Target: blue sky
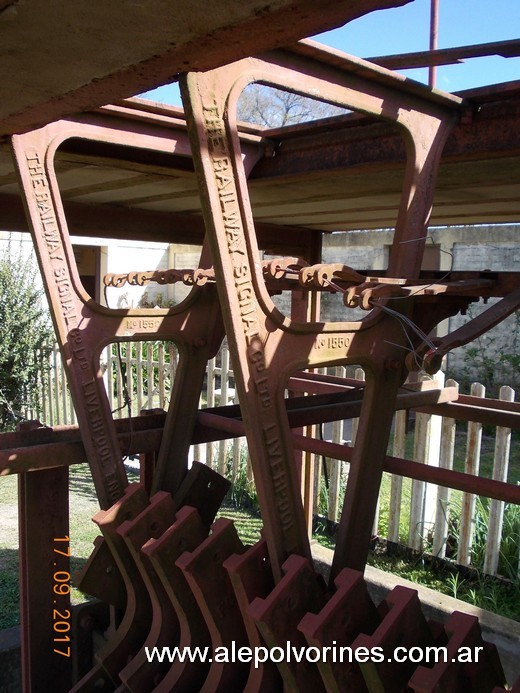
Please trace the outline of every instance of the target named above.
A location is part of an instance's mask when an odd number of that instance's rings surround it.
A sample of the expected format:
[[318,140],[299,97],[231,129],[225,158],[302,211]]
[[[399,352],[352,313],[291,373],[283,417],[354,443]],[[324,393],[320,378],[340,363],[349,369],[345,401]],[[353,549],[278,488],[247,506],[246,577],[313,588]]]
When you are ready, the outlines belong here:
[[[403,7],[373,12],[332,31],[313,37],[322,43],[363,58],[397,53],[427,50],[429,45],[430,0],[416,0]],[[439,0],[439,23],[438,40],[439,48],[467,45],[520,38],[520,0]],[[520,58],[509,58],[491,57],[472,59],[461,65],[439,67],[437,74],[437,88],[448,91],[458,91],[488,84],[520,79]],[[181,104],[177,86],[162,87],[142,95],[153,100],[176,105]],[[422,82],[427,82],[427,69],[402,72],[407,76]]]

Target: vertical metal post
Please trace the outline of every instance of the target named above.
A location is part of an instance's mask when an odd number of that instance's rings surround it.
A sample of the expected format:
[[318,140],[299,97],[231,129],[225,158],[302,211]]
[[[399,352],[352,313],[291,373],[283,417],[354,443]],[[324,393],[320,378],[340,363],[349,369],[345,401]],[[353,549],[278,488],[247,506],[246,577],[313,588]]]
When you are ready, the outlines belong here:
[[[62,585],[70,585],[70,569],[68,553],[69,518],[68,493],[69,471],[67,466],[60,468],[30,472],[19,475],[19,522],[21,637],[22,689],[27,693],[45,693],[52,690],[58,693],[70,690],[71,684],[71,642],[60,642],[70,636],[70,631],[65,630],[66,624],[70,625],[70,596]],[[56,648],[65,654],[55,653]],[[54,629],[60,623],[60,629]]]
[[[317,477],[319,482],[319,473],[320,467],[316,455],[308,451],[302,453],[301,482],[303,509],[309,539],[312,539],[313,527],[314,495],[315,482]],[[311,292],[306,297],[304,301],[306,305],[306,312],[305,321],[310,322],[316,322],[320,320],[321,300],[321,294],[318,292]],[[322,238],[321,234],[315,234],[308,250],[308,259],[310,263],[317,263],[321,261],[322,251]],[[305,435],[316,438],[317,426],[307,426]]]
[[[438,49],[438,22],[439,0],[431,0],[430,21],[430,40],[429,47],[430,51]],[[428,75],[428,84],[431,88],[436,86],[437,65],[430,65]]]

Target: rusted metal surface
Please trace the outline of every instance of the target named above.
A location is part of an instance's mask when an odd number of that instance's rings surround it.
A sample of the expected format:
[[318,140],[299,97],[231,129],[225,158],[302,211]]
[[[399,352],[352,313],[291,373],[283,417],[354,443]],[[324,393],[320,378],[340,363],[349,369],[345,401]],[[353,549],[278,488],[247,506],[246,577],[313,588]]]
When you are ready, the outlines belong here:
[[[416,669],[408,684],[415,693],[431,693],[435,691],[486,690],[493,690],[495,686],[502,686],[505,682],[503,670],[494,644],[485,642],[482,638],[478,619],[474,616],[455,611],[444,626],[447,651],[447,657],[430,668],[421,666]],[[461,663],[461,652],[472,653],[473,658],[465,657],[472,660]]]
[[[423,648],[436,644],[433,635],[422,613],[419,600],[416,591],[399,586],[394,588],[390,594],[385,600],[385,606],[389,610],[372,635],[359,635],[352,644],[353,649],[364,647],[371,648],[375,647],[382,648],[383,653],[393,653],[396,647],[401,646],[407,648],[416,647]],[[398,662],[386,655],[382,662],[368,661],[360,665],[367,686],[369,690],[401,691],[417,666],[412,661]]]
[[[410,460],[389,456],[384,456],[383,469],[387,472],[434,483],[444,486],[474,493],[488,497],[495,498],[518,504],[520,500],[520,490],[512,484],[482,477],[476,477],[460,472],[428,466]],[[352,461],[354,452],[352,448],[325,441],[308,438],[300,434],[292,433],[293,444],[296,448],[307,450],[336,459],[347,461]],[[226,432],[227,435],[215,437],[236,437],[244,435],[245,431],[243,423],[234,419],[204,412],[200,412],[199,419],[209,429]]]
[[[310,122],[263,132],[261,128],[239,126],[239,135],[252,190],[252,199],[259,247],[280,254],[303,256],[310,239],[322,230],[392,227],[399,199],[402,167],[406,157],[403,138],[392,126],[355,113],[321,122]],[[58,150],[58,176],[65,171],[71,186],[63,203],[70,227],[78,235],[171,242],[173,235],[178,243],[202,243],[204,228],[187,142],[184,115],[180,109],[135,99],[77,116],[80,121],[108,125],[115,131],[129,132],[130,143],[138,132],[158,142],[146,157],[146,167],[132,148],[98,143],[95,148],[83,147],[78,139]],[[432,225],[516,223],[520,214],[517,174],[519,158],[519,84],[515,82],[464,92],[465,114],[450,136],[442,155],[431,221]],[[0,205],[4,230],[23,231],[27,229],[22,201],[16,193],[15,177],[13,173],[0,179]],[[0,146],[0,167],[11,168],[9,148]],[[99,177],[109,172],[113,180],[108,190],[99,184]],[[161,151],[161,140],[176,142],[170,155]],[[190,214],[185,213],[186,186],[188,185]],[[155,184],[172,193],[156,196]],[[133,177],[132,193],[128,192],[128,173]]]
[[[176,564],[182,554],[193,551],[207,538],[208,528],[202,521],[195,508],[185,506],[176,515],[175,522],[157,539],[150,539],[143,545],[142,550],[150,559],[176,613],[180,628],[178,644],[180,648],[197,646],[203,648],[211,645],[211,641],[209,630],[196,599],[186,580],[182,571]],[[157,692],[168,693],[177,686],[180,690],[200,690],[207,675],[210,662],[190,662],[186,660],[172,663],[169,670],[156,688]]]
[[149,500],[142,486],[135,484],[130,484],[121,499],[108,510],[102,510],[94,516],[94,520],[99,527],[125,583],[126,603],[124,615],[121,622],[104,647],[96,655],[96,664],[74,687],[73,691],[110,690],[120,684],[119,674],[130,658],[136,655],[142,646],[147,634],[146,624],[150,624],[152,609],[149,594],[136,564],[118,530],[123,523],[138,516],[149,505]]
[[[442,147],[452,124],[456,121],[460,102],[450,97],[417,95],[417,89],[405,90],[390,74],[354,60],[342,63],[340,71],[320,65],[319,78],[302,55],[315,50],[313,44],[303,45],[297,61],[282,53],[250,60],[201,75],[190,74],[181,83],[200,183],[210,246],[254,470],[274,573],[279,578],[282,559],[292,552],[308,557],[309,553],[294,467],[290,431],[282,410],[283,390],[289,374],[298,368],[337,363],[364,363],[371,372],[367,385],[345,514],[340,532],[336,572],[346,559],[354,567],[363,567],[371,522],[368,517],[375,506],[381,470],[381,461],[386,451],[385,432],[391,424],[390,407],[381,405],[382,399],[393,403],[403,376],[403,333],[398,321],[375,310],[366,320],[353,324],[294,323],[278,312],[268,296],[255,259],[258,253],[248,200],[248,193],[236,136],[230,136],[230,116],[240,89],[257,78],[274,86],[281,85],[397,122],[414,146],[415,155],[409,160],[389,267],[390,276],[413,275],[419,271],[426,225],[431,205],[432,183]],[[408,298],[398,304],[399,315],[410,315],[414,307]],[[406,119],[401,110],[393,111],[387,105],[397,103],[408,108]],[[370,81],[370,88],[359,82],[359,72]],[[363,457],[371,460],[370,472],[360,463]],[[373,436],[371,430],[377,423],[382,437]],[[384,330],[386,338],[384,345],[379,337]]]
[[86,594],[93,596],[123,612],[126,606],[126,592],[125,583],[120,570],[105,539],[101,535],[94,538],[94,548],[84,567],[74,575],[74,583]]
[[[0,469],[2,475],[75,464],[88,462],[78,426],[57,426],[55,427],[44,427],[32,432],[30,436],[25,433],[7,434],[0,435]],[[120,449],[128,454],[149,453],[154,454],[159,449],[165,420],[165,413],[114,421]]]
[[[81,576],[80,588],[124,610],[123,621],[98,657],[101,661],[78,684],[80,691],[91,686],[109,686],[109,678],[114,684],[120,681],[130,690],[147,690],[150,680],[167,690],[171,682],[184,676],[190,681],[194,673],[184,673],[184,668],[166,661],[147,662],[145,648],[160,647],[164,642],[175,643],[180,640],[182,628],[186,628],[186,609],[190,610],[190,600],[182,609],[178,606],[186,596],[182,591],[184,579],[174,586],[170,582],[176,572],[170,564],[168,573],[164,573],[164,564],[172,561],[172,550],[176,546],[183,550],[193,546],[193,531],[197,532],[198,522],[209,528],[230,484],[212,470],[195,462],[174,497],[165,492],[157,492],[148,503],[143,484],[131,486],[121,501],[108,511],[102,511],[94,518],[99,524],[103,534]],[[200,511],[191,508],[188,523],[176,523],[176,508],[192,501]],[[192,607],[189,616],[196,621],[198,611]],[[154,545],[154,540],[164,539],[167,544]],[[123,666],[120,657],[126,650],[127,656]],[[151,554],[156,554],[157,561],[152,561]],[[140,551],[146,545],[149,551]]]
[[74,643],[73,674],[72,681],[78,681],[86,675],[91,667],[94,660],[95,648],[93,636],[95,632],[106,632],[110,626],[110,609],[106,603],[95,601],[89,601],[77,606],[73,611],[72,618],[72,628],[74,635]]
[[196,508],[202,522],[209,528],[214,521],[221,504],[231,485],[229,481],[207,466],[197,462],[193,462],[191,468],[181,484],[177,493],[173,498],[175,512],[186,505]]
[[[446,337],[436,341],[435,349],[428,349],[422,358],[422,364],[425,371],[431,374],[436,373],[440,368],[443,356],[453,349],[467,344],[497,325],[503,320],[520,308],[520,289],[512,292],[506,297]],[[425,347],[422,345],[411,357],[416,359]]]
[[[157,449],[145,453],[141,452],[139,455],[139,479],[148,495],[150,496],[157,465]],[[143,410],[140,412],[141,416],[152,416],[158,414],[156,413],[162,414],[163,410],[151,409],[153,410]]]
[[173,606],[169,600],[164,587],[147,555],[141,552],[141,547],[151,539],[158,539],[174,521],[174,507],[171,495],[165,492],[159,492],[150,499],[150,504],[134,520],[127,520],[118,528],[118,532],[123,538],[135,562],[148,593],[152,608],[151,620],[149,624],[140,622],[141,629],[146,632],[147,626],[149,630],[142,646],[133,658],[119,673],[120,679],[129,690],[144,690],[150,686],[150,681],[157,685],[171,666],[168,661],[148,662],[144,648],[160,647],[167,643],[178,643],[180,626]]
[[[247,611],[254,620],[269,648],[278,648],[278,652],[287,653],[287,648],[295,647],[298,652],[305,642],[303,635],[297,631],[297,625],[308,610],[317,611],[321,609],[325,600],[324,587],[309,561],[303,557],[292,555],[283,565],[284,576],[266,598],[256,597]],[[320,692],[325,690],[318,670],[315,664],[303,659],[299,663],[295,658],[282,654],[278,667],[287,689],[292,691],[309,690]]]
[[[250,648],[265,647],[265,641],[261,636],[248,609],[255,598],[266,598],[272,591],[274,587],[274,581],[269,562],[266,542],[262,539],[247,550],[242,554],[235,554],[226,559],[223,564],[229,575],[247,634]],[[270,661],[265,661],[256,666],[251,667],[245,687],[247,691],[260,693],[266,690],[275,692],[283,690],[281,677],[274,663]]]
[[[211,534],[193,551],[184,553],[175,564],[181,568],[200,608],[210,634],[213,651],[219,647],[225,647],[230,652],[233,647],[238,648],[247,646],[248,640],[244,624],[229,577],[222,563],[231,555],[245,552],[232,521],[220,517],[213,525]],[[201,691],[224,691],[232,689],[241,690],[247,679],[250,666],[246,663],[213,659],[207,677]]]
[[[439,0],[431,0],[430,17],[430,40],[429,45],[430,53],[438,49],[438,34],[439,12]],[[430,64],[428,74],[428,85],[431,87],[435,87],[437,74],[436,70],[436,66]]]
[[[183,281],[194,288],[181,305],[169,310],[112,310],[95,303],[81,287],[56,178],[56,149],[71,139],[169,153],[173,144],[150,133],[115,132],[101,114],[95,122],[81,116],[12,139],[29,218],[79,421],[79,428],[102,508],[95,518],[102,534],[81,583],[122,612],[122,621],[112,623],[106,645],[95,655],[95,665],[72,690],[277,690],[283,685],[288,690],[403,690],[413,676],[419,690],[433,690],[437,684],[477,688],[478,669],[447,666],[420,672],[413,662],[373,661],[342,667],[281,657],[277,671],[267,666],[254,671],[251,662],[215,660],[206,664],[148,662],[143,648],[168,645],[226,647],[231,652],[243,646],[296,647],[325,645],[337,641],[355,648],[423,647],[441,643],[480,643],[474,623],[455,618],[445,631],[425,623],[415,591],[397,587],[377,610],[369,598],[362,576],[344,568],[364,569],[383,469],[519,500],[509,485],[493,480],[468,480],[467,476],[385,456],[394,412],[399,407],[451,406],[458,393],[453,389],[404,392],[400,386],[422,358],[431,366],[449,346],[478,334],[518,306],[518,278],[485,274],[425,278],[420,271],[436,176],[444,145],[466,107],[459,98],[424,89],[385,70],[306,41],[289,50],[279,50],[206,72],[183,75],[181,82],[207,234],[198,269],[125,273],[105,277],[107,286]],[[255,80],[352,109],[396,127],[406,144],[406,163],[388,270],[374,277],[342,263],[320,264],[319,241],[307,244],[305,257],[285,256],[265,263],[260,260],[247,179],[260,155],[252,136],[238,135],[235,104],[241,90]],[[147,468],[141,485],[127,485],[117,428],[111,417],[99,367],[100,350],[112,340],[172,339],[179,347],[180,361],[157,455],[157,416],[139,417],[139,443],[133,442],[132,422],[125,433],[129,445],[147,445]],[[214,520],[229,482],[196,461],[188,472],[188,448],[197,438],[214,439],[246,433],[264,524],[264,540],[247,550],[229,519]],[[312,487],[312,459],[294,454],[297,449],[350,460],[350,470],[329,587],[318,578],[312,564],[302,486]],[[208,358],[216,351],[226,329],[240,405],[197,412]],[[482,296],[504,296],[497,309],[437,345],[427,336],[438,323]],[[291,432],[295,429],[359,414],[354,450]],[[342,293],[346,320],[335,323],[319,321],[319,300],[323,290]],[[324,366],[352,364],[364,366],[367,380],[361,383],[300,372]],[[491,649],[482,666],[490,686],[504,681]],[[278,311],[270,294],[286,290],[294,291],[290,316]],[[36,431],[34,453],[57,444],[52,432]],[[62,435],[78,456],[76,433],[68,428]],[[351,307],[365,310],[362,320],[349,320]],[[14,449],[5,447],[2,464],[9,465]],[[313,396],[285,398],[290,388]],[[188,156],[185,136],[176,155]],[[28,549],[22,575],[27,578]],[[509,412],[496,408],[503,421]]]
[[[290,428],[296,428],[307,425],[316,424],[358,417],[361,411],[363,401],[360,396],[362,392],[362,387],[354,389],[347,386],[343,388],[337,382],[332,386],[334,391],[330,394],[319,394],[312,397],[296,397],[286,400],[285,407]],[[225,429],[226,421],[230,433],[235,432],[237,436],[243,435],[244,429],[241,419],[241,409],[235,405],[230,406],[200,410],[197,416],[197,426],[195,430],[195,439],[198,443],[204,439],[204,426]],[[451,402],[457,395],[457,388],[445,388],[441,390],[434,389],[421,392],[403,392],[397,395],[395,409],[402,409],[415,408],[418,404],[430,402]],[[300,386],[304,387],[308,381],[310,391],[314,389],[315,382],[303,379]],[[328,384],[317,383],[319,391],[331,389]],[[207,439],[214,439],[215,434],[211,433]]]
[[209,281],[215,281],[214,272],[210,269],[167,269],[169,270],[138,271],[134,271],[121,274],[106,274],[103,279],[104,286],[119,288],[127,284],[134,286],[143,286],[152,282],[163,285],[181,282],[189,286],[203,286]]
[[400,54],[367,58],[369,61],[392,70],[447,65],[460,63],[469,58],[489,56],[516,57],[520,56],[520,42],[517,38],[510,40],[468,45],[441,49],[431,46],[429,51],[422,51]]
[[[320,647],[349,647],[360,633],[371,635],[380,622],[381,618],[369,595],[362,573],[345,568],[335,579],[335,592],[319,613],[307,613],[298,624],[298,630],[304,634],[309,646]],[[327,691],[337,693],[348,690],[363,691],[368,690],[358,664],[347,659],[342,661],[335,656],[317,663]]]
[[[2,475],[12,474],[86,462],[86,457],[77,426],[57,426],[52,428],[46,427],[29,432],[0,435],[0,471]],[[505,403],[499,400],[475,398],[467,395],[459,395],[457,400],[451,401],[450,389],[439,396],[434,392],[399,394],[397,398],[397,408],[410,405],[416,411],[441,415],[464,421],[474,421],[516,429],[520,428],[520,403]],[[132,455],[144,450],[153,453],[159,448],[165,417],[162,413],[115,422],[120,447]],[[198,412],[192,443],[199,443],[230,438],[233,434],[243,435],[244,429],[242,423],[233,420],[240,417],[240,408],[234,405]],[[346,418],[360,415],[360,400],[340,402],[329,399],[323,401],[319,397],[313,400],[305,399],[307,406],[298,413],[299,420],[292,412],[292,402],[286,402],[291,427],[298,425],[298,421],[326,422],[333,421],[335,416]],[[331,383],[305,378],[299,378],[289,380],[300,391],[307,388],[309,392],[348,392],[351,385],[348,379],[342,384],[336,379]],[[436,403],[426,404],[431,397]],[[216,413],[217,419],[211,419]]]
[[[171,400],[172,409],[183,398],[186,402],[183,416],[170,415],[163,446],[159,456],[157,473],[161,478],[159,485],[175,493],[186,469],[190,433],[206,363],[217,339],[219,312],[215,293],[205,288],[194,290],[182,305],[169,310],[110,310],[94,302],[83,289],[77,270],[54,168],[54,156],[57,148],[66,138],[77,137],[112,142],[115,134],[107,128],[69,123],[58,123],[13,139],[13,146],[21,184],[24,190],[29,221],[61,351],[67,367],[69,384],[101,507],[108,508],[123,495],[127,481],[99,365],[100,350],[110,341],[157,337],[176,341],[180,354],[179,374]],[[194,388],[186,379],[191,372],[197,394],[197,401],[190,406]],[[143,139],[137,138],[139,144],[145,148],[150,145]]]

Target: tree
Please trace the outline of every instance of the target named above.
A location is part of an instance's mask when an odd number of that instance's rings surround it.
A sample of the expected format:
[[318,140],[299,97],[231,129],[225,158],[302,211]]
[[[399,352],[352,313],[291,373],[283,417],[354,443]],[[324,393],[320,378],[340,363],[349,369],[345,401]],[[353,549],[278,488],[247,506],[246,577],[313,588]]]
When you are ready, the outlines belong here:
[[34,282],[38,272],[33,258],[24,256],[20,248],[16,253],[9,241],[0,259],[0,431],[12,430],[22,417],[21,410],[24,406],[33,406],[36,400],[37,388],[37,377],[41,362],[37,355],[43,359],[49,355],[54,338],[47,308],[43,300],[43,290]]
[[333,116],[346,113],[345,109],[294,93],[255,83],[247,86],[242,93],[238,101],[237,116],[239,120],[271,128],[283,127],[294,124]]

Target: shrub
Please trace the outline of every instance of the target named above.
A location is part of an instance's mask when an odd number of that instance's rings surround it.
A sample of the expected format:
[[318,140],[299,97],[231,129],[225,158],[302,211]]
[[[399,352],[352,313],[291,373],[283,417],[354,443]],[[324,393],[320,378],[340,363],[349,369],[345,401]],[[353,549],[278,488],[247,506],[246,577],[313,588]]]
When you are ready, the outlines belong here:
[[[516,311],[508,320],[507,338],[505,344],[496,328],[490,330],[462,348],[464,365],[459,376],[461,386],[468,389],[471,383],[475,381],[482,383],[486,388],[489,396],[497,397],[500,386],[506,384],[516,390],[520,385],[520,311]],[[470,307],[468,311],[468,319],[475,318],[477,314],[474,308]]]
[[19,419],[23,418],[20,412],[22,408],[34,406],[37,392],[37,375],[45,356],[49,354],[53,340],[53,334],[47,309],[43,300],[43,291],[35,282],[35,277],[38,273],[33,258],[24,256],[20,249],[15,253],[9,241],[0,259],[0,431],[13,430]]

